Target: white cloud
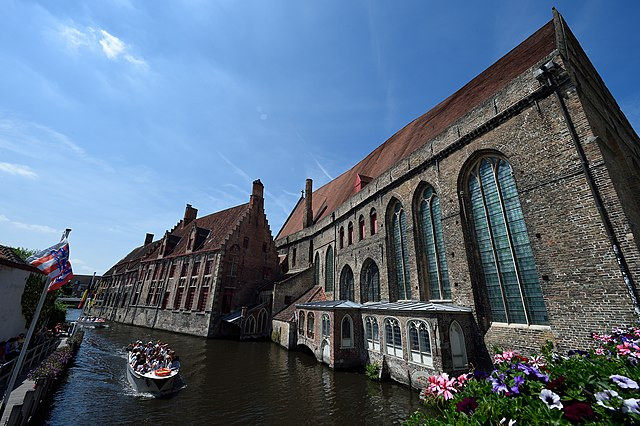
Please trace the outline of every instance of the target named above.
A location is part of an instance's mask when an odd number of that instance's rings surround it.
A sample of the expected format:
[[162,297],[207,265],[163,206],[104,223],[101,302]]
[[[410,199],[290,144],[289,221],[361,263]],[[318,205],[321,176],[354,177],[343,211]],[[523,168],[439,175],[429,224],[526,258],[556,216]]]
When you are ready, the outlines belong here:
[[324,174],[325,176],[329,178],[329,180],[333,180],[333,178],[327,171],[320,163],[317,159],[314,159],[314,160],[316,164]]
[[3,162],[0,162],[0,171],[8,173],[12,175],[24,177],[31,179],[35,179],[38,178],[38,174],[33,171],[32,169],[25,165],[16,164]]
[[96,269],[89,265],[84,261],[80,259],[71,257],[70,260],[71,265],[74,272],[86,272],[86,273],[90,274],[96,271]]
[[73,50],[78,50],[81,48],[96,52],[101,52],[110,60],[115,61],[122,59],[135,66],[144,68],[148,65],[143,58],[136,56],[131,52],[131,46],[116,36],[103,29],[96,29],[92,27],[80,28],[67,25],[62,25],[58,32],[60,36],[69,48]]
[[39,232],[46,233],[58,233],[59,231],[55,229],[45,225],[29,224],[11,220],[4,215],[0,214],[0,222],[8,223],[10,225],[14,227],[26,230]]

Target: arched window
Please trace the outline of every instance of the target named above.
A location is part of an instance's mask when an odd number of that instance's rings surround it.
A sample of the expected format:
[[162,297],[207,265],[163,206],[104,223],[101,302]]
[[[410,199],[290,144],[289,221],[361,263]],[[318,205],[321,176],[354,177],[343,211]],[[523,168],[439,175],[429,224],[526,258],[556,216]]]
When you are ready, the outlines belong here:
[[452,321],[449,331],[450,344],[453,364],[453,369],[461,369],[467,367],[467,357],[464,333],[461,327],[457,321]]
[[380,302],[380,292],[379,271],[377,266],[373,260],[367,259],[364,264],[361,273],[360,281],[361,297],[360,303],[373,302]]
[[400,202],[396,202],[393,208],[391,223],[392,229],[392,236],[391,234],[394,255],[393,260],[395,264],[397,293],[397,298],[406,300],[411,299],[411,288],[409,272],[409,260],[407,242],[407,237],[406,220],[404,210]]
[[419,203],[418,224],[421,236],[421,246],[426,259],[426,268],[430,293],[430,299],[451,299],[451,291],[448,276],[448,271],[441,219],[441,212],[439,199],[431,187],[427,187],[422,193]]
[[299,334],[304,335],[305,327],[304,329],[305,321],[305,315],[304,311],[300,311],[299,313],[298,322],[298,330]]
[[326,256],[325,267],[325,291],[334,291],[334,261],[333,250],[330,245],[327,250]]
[[257,327],[257,331],[259,332],[263,332],[268,330],[267,315],[267,311],[264,309],[262,309],[259,314],[258,316]]
[[312,338],[314,338],[314,314],[310,311],[307,315],[307,337]]
[[430,338],[429,328],[426,322],[422,321],[409,321],[408,326],[409,346],[411,361],[423,364],[432,364],[432,360]]
[[359,240],[361,240],[364,238],[365,234],[365,223],[364,216],[361,215],[358,222],[359,226]]
[[394,318],[386,318],[384,322],[385,328],[385,345],[387,354],[399,357],[403,357],[402,340],[401,332],[398,320]]
[[340,282],[340,300],[346,300],[355,301],[354,292],[354,278],[352,270],[349,265],[345,265],[341,273]]
[[353,226],[352,222],[349,222],[348,227],[348,245],[352,245],[353,243]]
[[526,324],[548,324],[548,318],[542,295],[532,251],[511,167],[505,160],[494,157],[484,157],[475,163],[470,174],[468,184],[476,247],[479,253],[493,321]]
[[375,209],[371,209],[370,216],[370,233],[371,235],[375,235],[377,233],[378,229],[377,218],[377,214]]
[[331,332],[330,325],[330,319],[328,315],[323,313],[322,318],[322,336],[326,338],[330,337],[330,330]]
[[377,319],[373,317],[369,316],[365,318],[365,337],[367,344],[368,349],[378,351],[380,350],[379,329]]
[[353,321],[349,315],[345,315],[342,320],[341,327],[341,348],[349,348],[353,347],[354,340],[353,339]]
[[339,233],[339,239],[340,249],[344,248],[344,227],[341,227]]
[[319,285],[320,283],[320,259],[319,252],[316,252],[314,260],[314,285]]
[[247,319],[246,323],[245,324],[245,331],[244,329],[245,334],[254,334],[256,330],[256,323],[254,315],[250,315]]

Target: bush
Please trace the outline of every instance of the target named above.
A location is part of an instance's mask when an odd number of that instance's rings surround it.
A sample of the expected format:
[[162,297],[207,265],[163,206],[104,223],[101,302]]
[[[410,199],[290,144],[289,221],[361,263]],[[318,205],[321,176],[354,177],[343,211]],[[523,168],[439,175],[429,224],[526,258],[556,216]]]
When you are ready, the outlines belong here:
[[378,363],[371,363],[366,365],[365,370],[366,375],[370,380],[379,381],[380,379],[380,375],[381,365]]
[[437,416],[417,412],[407,420],[407,424],[474,424],[497,423],[506,425],[521,424],[567,424],[574,423],[597,424],[635,424],[640,422],[640,369],[638,365],[640,358],[640,327],[630,327],[626,329],[615,328],[611,334],[593,334],[594,345],[591,349],[569,351],[566,356],[554,353],[552,344],[548,343],[542,350],[542,355],[527,357],[511,351],[504,351],[493,356],[495,368],[491,372],[475,371],[452,379],[445,373],[429,378],[427,387],[421,391],[421,399]]

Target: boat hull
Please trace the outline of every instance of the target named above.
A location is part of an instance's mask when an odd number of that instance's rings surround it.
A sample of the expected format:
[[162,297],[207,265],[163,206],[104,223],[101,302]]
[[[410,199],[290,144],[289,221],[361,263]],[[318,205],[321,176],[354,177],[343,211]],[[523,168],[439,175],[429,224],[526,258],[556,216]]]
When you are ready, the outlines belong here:
[[135,390],[141,393],[164,394],[172,391],[174,383],[178,375],[178,371],[173,371],[170,376],[164,377],[149,377],[150,374],[142,375],[135,372],[129,363],[127,363],[127,376],[128,380]]

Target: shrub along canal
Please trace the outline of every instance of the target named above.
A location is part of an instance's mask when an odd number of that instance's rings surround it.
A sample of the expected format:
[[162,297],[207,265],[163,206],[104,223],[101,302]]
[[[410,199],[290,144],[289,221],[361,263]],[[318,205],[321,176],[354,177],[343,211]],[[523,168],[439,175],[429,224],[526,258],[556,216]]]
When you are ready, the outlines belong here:
[[[417,393],[397,384],[372,382],[362,373],[334,371],[316,361],[312,355],[299,352],[290,352],[270,342],[243,342],[223,340],[211,340],[113,323],[106,329],[88,329],[73,366],[53,397],[52,406],[44,421],[53,425],[133,423],[152,424],[391,424],[402,422],[421,405]],[[124,346],[137,339],[160,340],[168,343],[180,355],[184,388],[170,397],[158,398],[137,394],[130,386],[126,378]]]

